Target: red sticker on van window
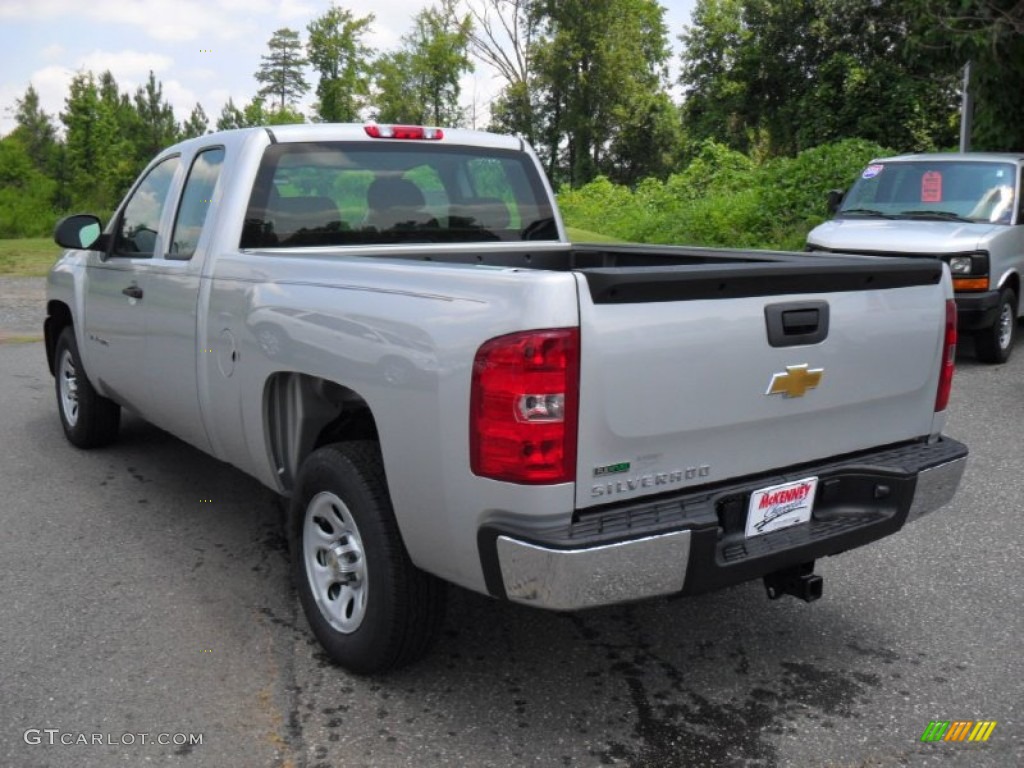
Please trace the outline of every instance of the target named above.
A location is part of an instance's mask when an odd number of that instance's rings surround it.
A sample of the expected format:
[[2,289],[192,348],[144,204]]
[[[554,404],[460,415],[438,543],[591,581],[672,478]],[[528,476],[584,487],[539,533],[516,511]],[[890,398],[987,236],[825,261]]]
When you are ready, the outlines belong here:
[[928,203],[935,203],[942,202],[942,173],[935,171],[931,171],[923,174],[921,184],[921,202]]

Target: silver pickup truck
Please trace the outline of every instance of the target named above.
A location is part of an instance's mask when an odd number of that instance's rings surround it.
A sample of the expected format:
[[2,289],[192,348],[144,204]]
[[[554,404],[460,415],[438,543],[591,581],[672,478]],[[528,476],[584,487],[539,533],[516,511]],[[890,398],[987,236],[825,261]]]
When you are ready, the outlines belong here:
[[976,152],[909,155],[872,160],[846,194],[834,190],[829,204],[836,216],[808,233],[807,250],[818,254],[849,253],[941,259],[950,265],[958,311],[958,331],[974,336],[977,358],[986,363],[1005,363],[1012,353],[1024,304],[1020,303],[1024,256],[1024,154]]
[[559,611],[679,593],[693,594],[763,577],[770,598],[790,593],[809,601],[822,595],[814,561],[882,538],[951,500],[965,465],[967,448],[941,435],[953,373],[956,328],[950,272],[940,261],[845,257],[826,262],[804,254],[569,244],[541,165],[522,139],[473,132],[373,124],[288,126],[211,134],[167,148],[145,170],[105,229],[93,215],[73,215],[59,223],[54,237],[67,250],[49,274],[45,345],[64,431],[71,443],[87,449],[115,439],[122,407],[245,472],[288,499],[293,576],[310,626],[333,660],[357,672],[376,672],[412,661],[426,652],[442,621],[446,581],[502,599]]

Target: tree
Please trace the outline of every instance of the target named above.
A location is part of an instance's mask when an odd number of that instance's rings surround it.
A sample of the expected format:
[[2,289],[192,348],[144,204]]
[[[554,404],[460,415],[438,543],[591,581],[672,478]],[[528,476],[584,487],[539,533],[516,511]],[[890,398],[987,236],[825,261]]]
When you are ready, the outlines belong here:
[[1024,78],[1024,3],[1019,0],[969,0],[936,2],[932,0],[906,0],[906,13],[914,31],[914,48],[938,71],[954,77],[967,62],[971,62],[971,90],[975,103],[972,148],[1008,151],[1024,151],[1024,122],[1019,118],[1024,110],[1024,93],[1020,85]]
[[234,129],[246,127],[245,118],[244,113],[234,103],[230,97],[223,107],[216,123],[217,131]]
[[53,207],[56,184],[35,166],[35,161],[25,140],[27,133],[16,131],[0,139],[0,237],[16,237],[39,236],[51,233],[55,218]]
[[931,150],[946,146],[953,140],[950,119],[955,108],[956,83],[946,67],[937,67],[906,41],[914,36],[908,20],[908,3],[919,0],[794,0],[785,4],[763,0],[699,0],[688,28],[683,33],[684,50],[681,82],[687,91],[683,110],[686,129],[695,142],[711,138],[737,149],[768,154],[794,154],[802,149],[848,137],[860,137],[902,150]]
[[[103,169],[112,196],[118,197],[128,189],[139,173],[152,158],[151,144],[147,139],[147,133],[141,117],[129,94],[121,92],[112,73],[108,70],[99,75],[99,107],[103,121],[114,126],[114,135],[110,140],[109,157]],[[171,144],[176,138],[176,134],[168,138]]]
[[209,121],[207,116],[201,105],[197,103],[190,114],[188,119],[183,123],[180,132],[183,139],[198,137],[206,134],[209,126]]
[[744,48],[749,43],[750,33],[742,20],[744,0],[698,0],[692,15],[692,22],[679,37],[683,45],[681,82],[687,90],[683,110],[684,120],[691,135],[696,141],[712,138],[738,150],[747,150],[753,137],[752,123],[756,122],[750,112],[747,100],[748,88],[740,63]]
[[373,112],[374,119],[384,123],[426,124],[426,109],[418,93],[414,90],[411,81],[412,62],[410,53],[404,49],[378,57],[375,66],[375,86],[373,100],[374,107]]
[[305,122],[303,116],[297,111],[287,107],[276,109],[266,109],[264,100],[257,96],[241,110],[243,118],[241,127],[254,127],[268,125],[279,125]]
[[261,57],[262,63],[254,78],[265,85],[257,92],[260,97],[277,97],[279,110],[293,105],[310,89],[301,69],[309,63],[302,55],[303,48],[297,31],[286,28],[282,28],[274,32],[268,43],[270,53]]
[[520,134],[533,144],[535,133],[535,105],[534,74],[531,62],[538,25],[538,15],[534,10],[535,0],[464,0],[473,22],[470,34],[470,50],[472,54],[498,72],[505,85],[491,103],[491,129],[500,132]]
[[115,116],[103,108],[95,77],[91,72],[76,74],[72,79],[60,119],[65,128],[65,151],[62,157],[63,166],[62,172],[68,178],[67,193],[71,206],[75,208],[108,211],[115,207],[119,191],[111,180],[111,169],[117,164],[118,142],[118,129]]
[[56,130],[51,117],[40,108],[39,96],[31,84],[26,91],[24,97],[16,100],[15,119],[17,126],[13,132],[21,142],[36,169],[44,171],[48,171],[52,162],[56,143]]
[[679,110],[666,93],[640,91],[631,100],[618,105],[614,111],[615,132],[601,166],[602,173],[616,183],[632,186],[649,177],[664,179],[677,167],[683,141]]
[[305,122],[303,115],[296,110],[286,107],[282,109],[272,110],[266,109],[264,98],[257,96],[240,108],[230,98],[223,108],[216,124],[217,130],[224,130],[272,125],[299,123]]
[[535,44],[533,56],[540,110],[537,132],[551,179],[577,185],[591,181],[608,163],[608,148],[621,128],[621,120],[631,104],[639,104],[665,89],[669,48],[663,8],[654,0],[545,0],[536,6],[543,38]]
[[137,88],[134,99],[140,126],[140,131],[137,147],[146,163],[160,151],[178,140],[178,126],[171,105],[163,99],[162,86],[155,78],[154,73],[150,71],[146,84]]
[[308,47],[309,61],[319,74],[319,81],[316,90],[318,101],[316,108],[318,118],[324,122],[349,122],[356,121],[368,95],[373,51],[362,42],[374,19],[372,14],[360,18],[354,17],[350,11],[333,5],[330,9],[308,25],[309,38]]
[[440,6],[423,10],[415,17],[413,30],[403,38],[404,50],[382,58],[378,63],[377,91],[378,119],[385,122],[409,122],[417,124],[449,125],[453,126],[462,124],[462,111],[459,105],[461,75],[473,69],[468,54],[472,24],[469,14],[459,19],[456,10],[456,0],[440,0]]

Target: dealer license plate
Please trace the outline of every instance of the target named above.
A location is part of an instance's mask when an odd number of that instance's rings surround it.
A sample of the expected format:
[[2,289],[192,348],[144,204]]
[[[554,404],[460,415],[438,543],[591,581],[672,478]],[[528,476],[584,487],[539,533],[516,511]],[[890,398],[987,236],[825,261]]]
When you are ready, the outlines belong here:
[[812,477],[801,480],[758,490],[751,494],[746,526],[746,538],[765,534],[794,525],[807,523],[811,518],[818,478]]

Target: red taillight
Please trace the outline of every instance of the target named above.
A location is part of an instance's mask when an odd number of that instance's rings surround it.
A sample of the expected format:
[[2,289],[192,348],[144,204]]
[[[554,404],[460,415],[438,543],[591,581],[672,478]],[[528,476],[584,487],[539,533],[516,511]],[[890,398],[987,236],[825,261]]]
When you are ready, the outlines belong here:
[[523,484],[553,484],[575,481],[579,365],[579,330],[574,328],[532,331],[499,337],[484,343],[477,352],[473,367],[470,412],[470,450],[472,471],[479,476]]
[[441,140],[444,136],[443,130],[439,128],[433,128],[421,126],[368,124],[364,126],[367,135],[373,138],[407,139],[416,140]]
[[955,358],[957,338],[957,314],[955,300],[946,300],[946,316],[942,363],[941,364],[935,406],[935,412],[946,410],[950,395],[955,367]]

